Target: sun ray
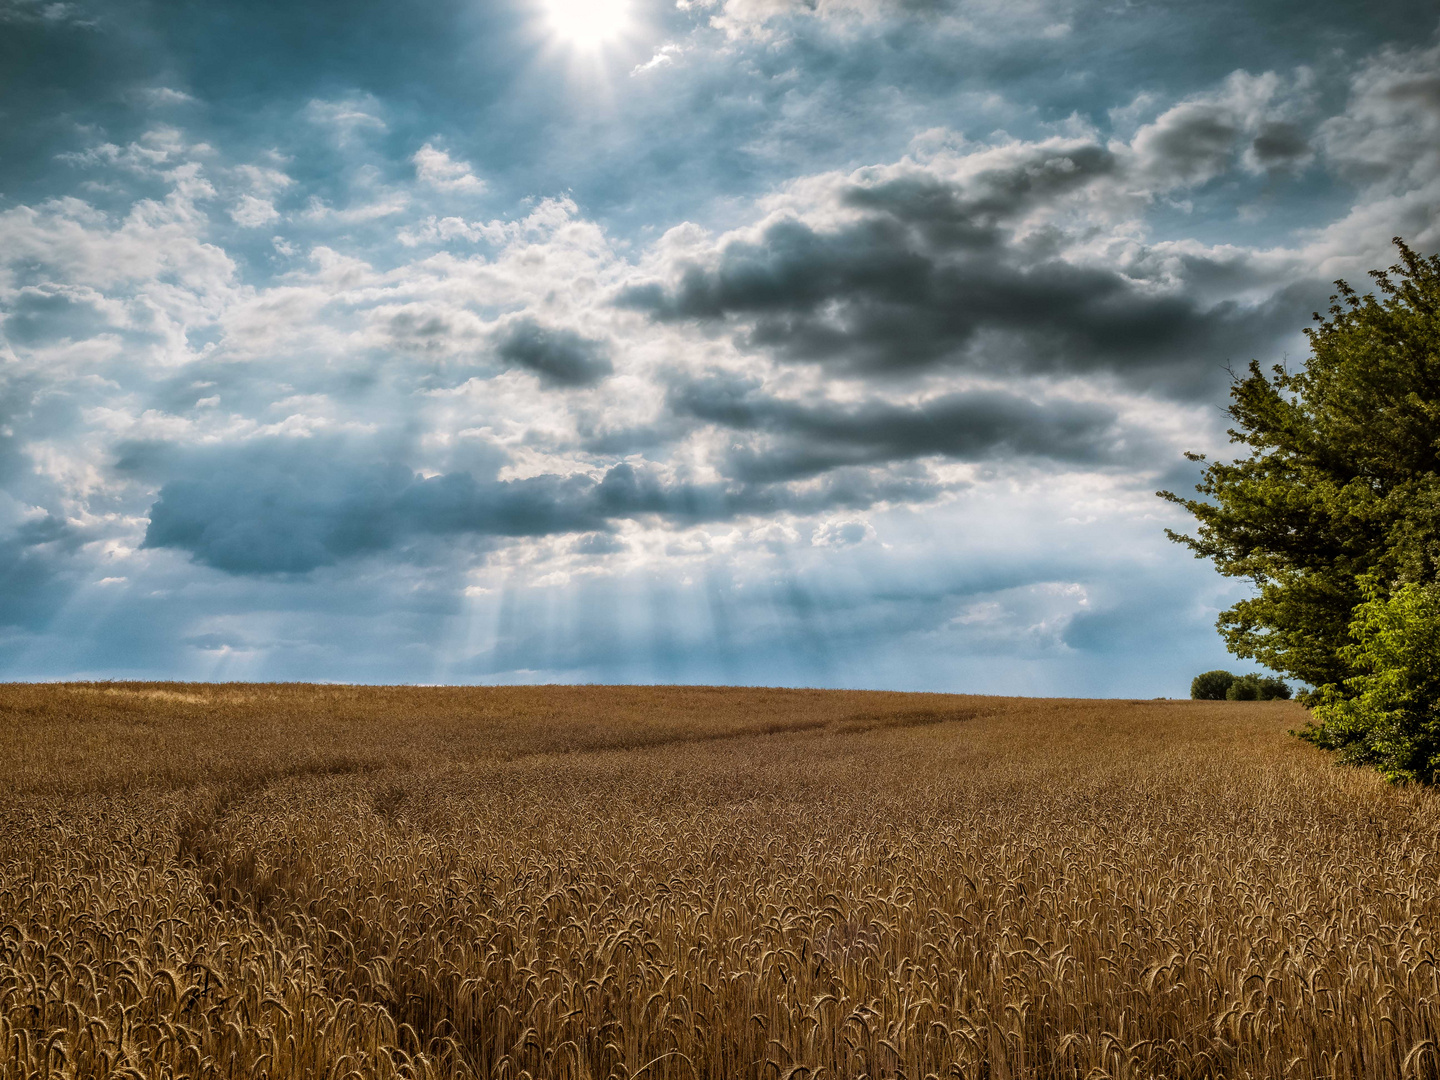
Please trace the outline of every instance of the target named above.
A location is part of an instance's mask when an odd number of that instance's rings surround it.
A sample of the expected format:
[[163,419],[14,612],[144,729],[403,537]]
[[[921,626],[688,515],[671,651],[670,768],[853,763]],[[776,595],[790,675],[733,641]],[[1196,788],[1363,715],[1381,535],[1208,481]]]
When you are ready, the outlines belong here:
[[555,35],[569,45],[580,48],[593,49],[609,43],[624,33],[630,20],[630,0],[541,0],[541,6]]

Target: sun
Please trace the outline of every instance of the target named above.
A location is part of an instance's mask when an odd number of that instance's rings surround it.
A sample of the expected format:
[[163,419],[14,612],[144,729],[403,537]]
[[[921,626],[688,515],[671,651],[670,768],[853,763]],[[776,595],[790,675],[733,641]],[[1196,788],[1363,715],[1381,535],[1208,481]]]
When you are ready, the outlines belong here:
[[626,30],[630,16],[631,0],[539,0],[554,35],[573,46],[590,49],[596,48],[620,36]]

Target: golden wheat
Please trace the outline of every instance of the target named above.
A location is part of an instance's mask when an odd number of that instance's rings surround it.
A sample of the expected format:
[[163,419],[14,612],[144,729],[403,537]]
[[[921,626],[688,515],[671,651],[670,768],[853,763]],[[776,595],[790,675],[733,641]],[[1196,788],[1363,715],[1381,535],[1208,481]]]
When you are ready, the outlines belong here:
[[0,687],[0,1075],[7,1077],[303,1077],[710,1078],[1388,1077],[1440,1075],[1440,802],[1428,791],[1389,788],[1372,775],[1340,769],[1284,733],[1304,715],[1291,703],[1091,702],[816,691],[623,688],[457,689],[75,684]]

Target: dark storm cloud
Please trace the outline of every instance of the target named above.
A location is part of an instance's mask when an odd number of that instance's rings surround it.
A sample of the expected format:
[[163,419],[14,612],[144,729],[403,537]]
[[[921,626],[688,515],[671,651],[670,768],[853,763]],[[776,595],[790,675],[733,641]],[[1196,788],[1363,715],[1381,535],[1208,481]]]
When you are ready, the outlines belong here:
[[[1159,264],[1061,257],[1080,240],[1066,216],[1112,205],[1117,213],[1148,192],[1198,182],[1243,153],[1260,168],[1277,169],[1310,153],[1297,130],[1261,124],[1252,142],[1234,101],[1216,99],[1175,106],[1138,134],[1133,147],[1114,149],[1081,139],[1005,145],[967,159],[965,175],[951,175],[944,162],[836,180],[807,213],[778,216],[756,234],[725,237],[706,255],[681,258],[664,278],[626,287],[617,297],[619,305],[648,312],[657,321],[724,328],[743,349],[869,376],[898,376],[956,367],[1000,373],[1119,374],[1138,387],[1184,396],[1213,393],[1223,364],[1300,327],[1322,287],[1290,286],[1301,294],[1269,286],[1270,299],[1248,305],[1226,296],[1261,282],[1242,262],[1213,263],[1197,253],[1160,260],[1184,277],[1162,278]],[[1266,101],[1275,94],[1272,80],[1236,80],[1229,97]]]
[[1263,168],[1270,170],[1284,168],[1307,160],[1313,153],[1309,140],[1299,126],[1291,122],[1278,121],[1263,124],[1250,144],[1250,151],[1256,163]]
[[1299,326],[1300,310],[1273,303],[1251,309],[1229,300],[1207,307],[1189,295],[1149,288],[1114,269],[1078,265],[1009,243],[1003,231],[980,216],[948,212],[960,201],[899,199],[885,207],[882,194],[866,193],[877,212],[864,220],[825,232],[793,218],[769,225],[757,242],[731,241],[721,250],[715,267],[682,266],[672,286],[653,283],[625,290],[619,303],[651,312],[658,320],[721,324],[732,327],[740,347],[768,351],[785,360],[822,363],[835,369],[873,375],[902,375],[950,365],[1004,372],[1118,372],[1136,383],[1186,393],[1213,389],[1216,368],[1238,348],[1265,342],[1277,329]]
[[650,467],[621,463],[607,469],[599,480],[582,473],[499,480],[459,471],[425,478],[397,460],[367,460],[340,443],[309,444],[295,440],[259,440],[186,457],[182,467],[165,447],[132,448],[119,467],[137,474],[167,468],[181,473],[163,484],[151,509],[142,547],[185,550],[199,562],[233,574],[303,573],[349,559],[396,549],[427,536],[471,536],[480,541],[581,533],[594,534],[578,542],[586,553],[600,553],[616,521],[655,518],[680,526],[756,515],[872,506],[881,501],[916,501],[935,497],[942,489],[927,477],[840,469],[822,483],[797,490],[770,483],[697,483],[674,479]]
[[672,415],[664,415],[651,423],[639,424],[613,424],[602,413],[598,415],[583,415],[577,418],[578,446],[585,452],[605,457],[624,457],[638,452],[652,457],[688,434],[688,423]]
[[1044,457],[1071,463],[1095,463],[1112,457],[1118,437],[1115,411],[1100,405],[1064,401],[1037,403],[1013,394],[993,391],[952,393],[915,405],[897,405],[881,402],[809,404],[764,396],[753,381],[713,377],[675,387],[667,397],[671,408],[678,413],[740,431],[763,433],[770,438],[764,444],[735,447],[729,457],[729,474],[749,482],[787,480],[811,476],[843,466],[872,465],[932,456],[968,461],[1002,457]]
[[886,470],[864,467],[835,467],[812,483],[794,486],[782,482],[803,477],[784,474],[784,470],[754,470],[748,475],[735,475],[732,483],[674,481],[654,469],[622,463],[607,471],[595,494],[602,511],[614,518],[657,517],[673,525],[692,525],[738,518],[794,514],[817,514],[839,509],[853,510],[866,509],[881,503],[921,503],[937,498],[946,488],[922,470],[901,468]]
[[1388,92],[1390,97],[1398,103],[1418,105],[1432,113],[1440,114],[1440,73],[1431,72],[1400,80]]
[[604,528],[606,519],[595,510],[594,482],[585,476],[541,476],[511,481],[481,480],[463,472],[423,478],[401,463],[344,460],[335,447],[296,447],[262,442],[210,455],[201,474],[171,480],[162,487],[152,508],[143,546],[188,550],[198,561],[231,573],[301,573],[348,558],[391,549],[419,535],[471,534],[483,537],[524,537]]
[[517,320],[510,324],[497,342],[496,353],[507,364],[528,370],[536,374],[544,384],[559,387],[581,387],[594,385],[613,372],[613,367],[600,342],[585,338],[571,331],[546,327],[529,317]]
[[36,628],[45,625],[72,588],[70,559],[81,541],[79,532],[58,519],[47,515],[23,522],[8,536],[0,537],[0,628]]
[[1170,110],[1140,133],[1135,140],[1135,149],[1143,160],[1145,170],[1154,178],[1168,184],[1192,184],[1205,181],[1226,170],[1233,157],[1243,129],[1232,112],[1219,103],[1203,101],[1183,104]]
[[[619,295],[621,305],[647,310],[664,320],[712,320],[750,315],[761,320],[752,336],[761,342],[789,338],[792,351],[805,355],[804,336],[864,338],[867,327],[877,329],[890,317],[906,320],[942,309],[952,344],[973,334],[986,301],[1005,295],[1006,285],[994,285],[991,297],[967,297],[955,287],[984,281],[980,270],[1006,249],[1010,240],[1009,223],[1026,211],[1116,172],[1113,154],[1098,146],[1081,144],[1059,147],[1027,147],[1018,161],[985,171],[962,186],[928,174],[907,175],[872,184],[845,183],[832,197],[839,207],[864,212],[860,220],[824,232],[794,217],[769,224],[757,242],[731,240],[719,251],[717,266],[682,265],[672,286],[657,282],[628,287]],[[849,315],[823,330],[822,309],[839,302]],[[907,362],[921,363],[934,358],[933,349]],[[1022,304],[1037,297],[1033,292],[1016,300]],[[880,363],[907,363],[896,356]]]
[[109,327],[109,320],[96,308],[93,295],[87,296],[77,290],[68,290],[49,283],[38,287],[30,286],[19,289],[7,305],[0,326],[5,338],[14,344],[32,346],[61,339],[82,340],[95,336]]
[[997,226],[1035,208],[1048,205],[1099,180],[1116,176],[1122,169],[1113,151],[1099,145],[1073,142],[1066,144],[1040,143],[1014,150],[1013,159],[986,169],[960,183],[932,175],[912,174],[865,185],[853,184],[841,188],[838,194],[839,205],[872,211],[913,231],[934,249],[962,246],[985,247],[1001,239]]

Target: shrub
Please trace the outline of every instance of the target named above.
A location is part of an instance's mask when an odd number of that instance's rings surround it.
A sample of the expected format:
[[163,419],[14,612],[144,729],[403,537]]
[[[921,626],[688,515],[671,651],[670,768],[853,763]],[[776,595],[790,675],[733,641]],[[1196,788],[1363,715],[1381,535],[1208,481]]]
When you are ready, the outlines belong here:
[[1292,689],[1281,679],[1253,674],[1247,674],[1236,678],[1226,690],[1225,699],[1233,701],[1264,701],[1290,698]]
[[1346,650],[1346,658],[1360,673],[1345,680],[1343,686],[1327,685],[1316,691],[1312,721],[1296,734],[1321,747],[1336,751],[1341,761],[1375,767],[1393,782],[1434,781],[1440,774],[1440,586],[1405,584],[1386,597],[1374,579],[1364,582],[1367,600],[1356,608],[1349,631],[1353,642]]
[[1292,688],[1281,679],[1274,677],[1264,677],[1260,679],[1262,695],[1259,700],[1289,700],[1292,696]]
[[1226,700],[1229,689],[1237,680],[1236,675],[1224,670],[1212,670],[1196,676],[1192,682],[1190,697],[1195,700]]
[[1292,690],[1282,679],[1252,673],[1238,676],[1223,670],[1214,670],[1197,675],[1191,685],[1191,698],[1197,700],[1263,701],[1291,698]]
[[1240,677],[1235,679],[1227,690],[1224,698],[1229,701],[1253,701],[1258,700],[1259,689],[1256,680],[1252,677]]

